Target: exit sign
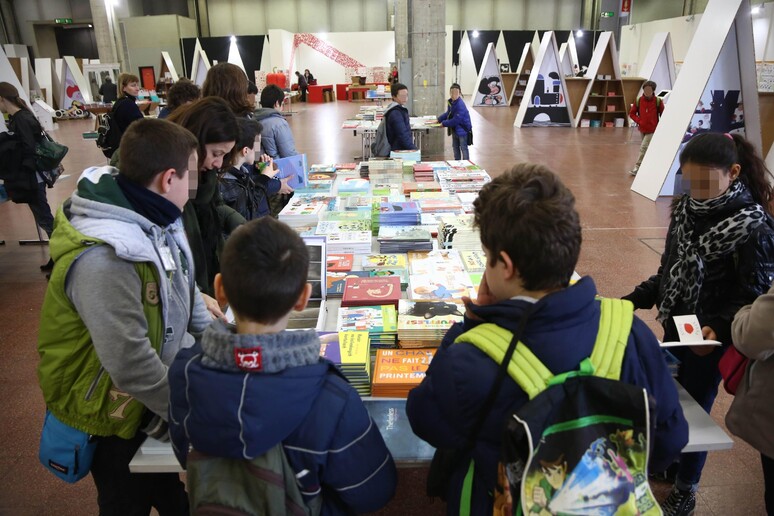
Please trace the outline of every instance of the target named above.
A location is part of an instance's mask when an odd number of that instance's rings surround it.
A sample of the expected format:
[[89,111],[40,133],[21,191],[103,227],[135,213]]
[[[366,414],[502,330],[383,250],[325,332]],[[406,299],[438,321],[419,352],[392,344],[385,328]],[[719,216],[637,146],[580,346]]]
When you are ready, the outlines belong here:
[[604,18],[610,18],[614,17],[614,11],[604,11],[602,12],[601,13],[601,17]]
[[56,18],[55,21],[55,23],[60,24],[71,24],[73,23],[73,19],[71,18]]

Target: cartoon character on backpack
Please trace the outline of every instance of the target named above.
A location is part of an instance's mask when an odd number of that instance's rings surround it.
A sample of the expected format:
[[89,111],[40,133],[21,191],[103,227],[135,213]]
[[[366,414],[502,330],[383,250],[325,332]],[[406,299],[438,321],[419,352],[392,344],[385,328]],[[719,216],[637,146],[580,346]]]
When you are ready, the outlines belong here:
[[531,495],[533,504],[530,510],[531,514],[549,515],[552,514],[548,509],[549,503],[552,499],[554,495],[564,484],[567,474],[567,463],[564,459],[564,455],[560,455],[559,458],[553,461],[539,461],[540,467],[543,477],[533,489]]

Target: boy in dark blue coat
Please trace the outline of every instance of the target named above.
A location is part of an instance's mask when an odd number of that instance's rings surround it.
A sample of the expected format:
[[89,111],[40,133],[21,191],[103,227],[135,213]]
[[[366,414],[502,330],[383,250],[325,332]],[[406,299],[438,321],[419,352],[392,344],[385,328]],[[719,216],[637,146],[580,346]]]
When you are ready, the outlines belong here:
[[[384,506],[393,496],[396,485],[395,465],[378,429],[371,419],[357,393],[328,361],[320,358],[320,342],[315,330],[289,331],[285,330],[291,312],[305,309],[312,287],[307,282],[309,255],[303,240],[286,225],[268,216],[243,225],[230,236],[222,255],[222,273],[215,277],[215,294],[221,304],[229,303],[235,315],[236,328],[218,320],[205,331],[201,344],[178,354],[169,371],[170,395],[170,434],[178,460],[185,466],[191,449],[208,456],[251,461],[280,442],[307,505],[319,506],[322,497],[322,514],[347,514],[374,511]],[[228,475],[226,468],[215,473],[221,478]]]
[[410,124],[410,119],[408,110],[404,107],[408,100],[408,88],[404,84],[396,83],[391,86],[391,91],[392,101],[387,107],[384,114],[384,121],[386,130],[386,134],[392,151],[403,150],[418,150],[414,144]]
[[472,126],[468,110],[461,96],[461,90],[459,84],[455,83],[450,87],[450,96],[447,111],[438,117],[438,121],[443,126],[448,128],[451,132],[452,138],[454,157],[455,160],[469,160],[468,141],[468,135],[472,130]]
[[[464,449],[469,432],[496,378],[499,365],[471,343],[453,343],[459,335],[484,321],[515,331],[522,315],[529,307],[534,310],[527,323],[521,340],[553,374],[576,370],[583,359],[591,355],[599,327],[600,303],[595,300],[597,293],[593,280],[587,276],[570,287],[569,282],[579,255],[581,244],[581,227],[572,194],[553,173],[540,165],[520,164],[498,177],[482,189],[474,204],[475,216],[487,262],[476,302],[465,299],[467,309],[463,323],[457,323],[448,331],[421,384],[409,393],[407,405],[408,417],[415,434],[437,448]],[[655,431],[651,438],[650,470],[658,471],[670,464],[687,442],[688,428],[680,406],[675,385],[668,371],[656,338],[644,323],[635,316],[622,365],[621,380],[644,388],[656,401]],[[528,397],[510,377],[506,376],[494,405],[475,440],[472,456],[475,466],[470,514],[490,514],[502,436],[507,417],[528,402]],[[447,493],[448,514],[459,514],[462,483],[471,458],[465,457],[453,473]]]

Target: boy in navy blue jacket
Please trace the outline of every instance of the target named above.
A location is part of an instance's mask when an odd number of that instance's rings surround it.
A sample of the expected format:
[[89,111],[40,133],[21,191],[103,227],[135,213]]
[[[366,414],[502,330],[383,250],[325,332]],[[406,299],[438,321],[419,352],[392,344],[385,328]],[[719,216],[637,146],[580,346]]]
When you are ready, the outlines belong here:
[[[229,303],[235,315],[236,328],[218,320],[205,331],[201,343],[178,355],[169,371],[170,395],[170,434],[178,460],[185,467],[190,449],[207,456],[249,461],[262,455],[280,442],[305,502],[312,507],[322,504],[322,514],[345,514],[375,511],[385,505],[395,493],[396,467],[379,431],[353,387],[347,383],[330,362],[320,358],[320,342],[315,330],[286,331],[289,313],[305,309],[312,289],[307,282],[309,255],[303,240],[286,225],[268,216],[243,225],[231,235],[221,256],[222,272],[215,277],[215,294],[221,304]],[[212,476],[226,478],[231,470],[224,467]],[[199,478],[199,483],[216,482],[216,478]]]
[[405,150],[417,150],[413,140],[410,123],[409,113],[405,105],[408,101],[408,88],[404,84],[396,83],[391,86],[391,91],[392,101],[385,110],[384,117],[384,121],[386,128],[386,135],[392,151]]
[[[437,448],[452,449],[464,448],[470,429],[496,378],[499,364],[471,344],[454,342],[459,335],[485,320],[514,332],[525,309],[533,308],[521,340],[553,374],[576,370],[583,359],[591,355],[599,327],[600,305],[595,299],[597,292],[593,280],[587,276],[570,287],[569,282],[579,255],[581,244],[581,227],[572,194],[553,173],[541,165],[519,164],[485,186],[475,202],[475,221],[480,230],[482,246],[487,257],[487,264],[475,304],[465,298],[467,309],[463,323],[457,323],[448,331],[421,384],[409,393],[407,407],[408,417],[415,434]],[[656,401],[656,431],[651,437],[650,469],[657,472],[669,465],[687,443],[688,429],[673,380],[669,374],[656,338],[644,323],[635,316],[622,365],[621,381],[643,387]],[[507,375],[497,398],[476,439],[472,454],[475,466],[470,514],[491,514],[501,440],[507,417],[528,402],[527,394]],[[467,456],[453,473],[447,494],[448,514],[458,514],[463,480],[471,458]]]

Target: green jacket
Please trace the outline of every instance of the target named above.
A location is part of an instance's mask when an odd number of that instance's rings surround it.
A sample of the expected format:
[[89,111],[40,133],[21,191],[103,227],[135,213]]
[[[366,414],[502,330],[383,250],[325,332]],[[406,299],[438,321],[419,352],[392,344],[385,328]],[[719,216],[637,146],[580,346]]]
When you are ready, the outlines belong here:
[[[94,435],[115,435],[128,439],[136,434],[145,407],[128,394],[115,387],[99,361],[88,330],[65,292],[65,280],[73,262],[84,253],[99,245],[106,245],[103,241],[86,236],[74,229],[61,207],[56,216],[57,238],[51,241],[51,253],[57,265],[53,270],[43,304],[38,346],[41,358],[38,368],[38,377],[48,409],[65,424]],[[148,263],[135,263],[135,267],[144,287],[143,307],[148,325],[148,335],[155,350],[159,354],[164,335],[161,304],[156,290],[159,279],[154,267]]]

